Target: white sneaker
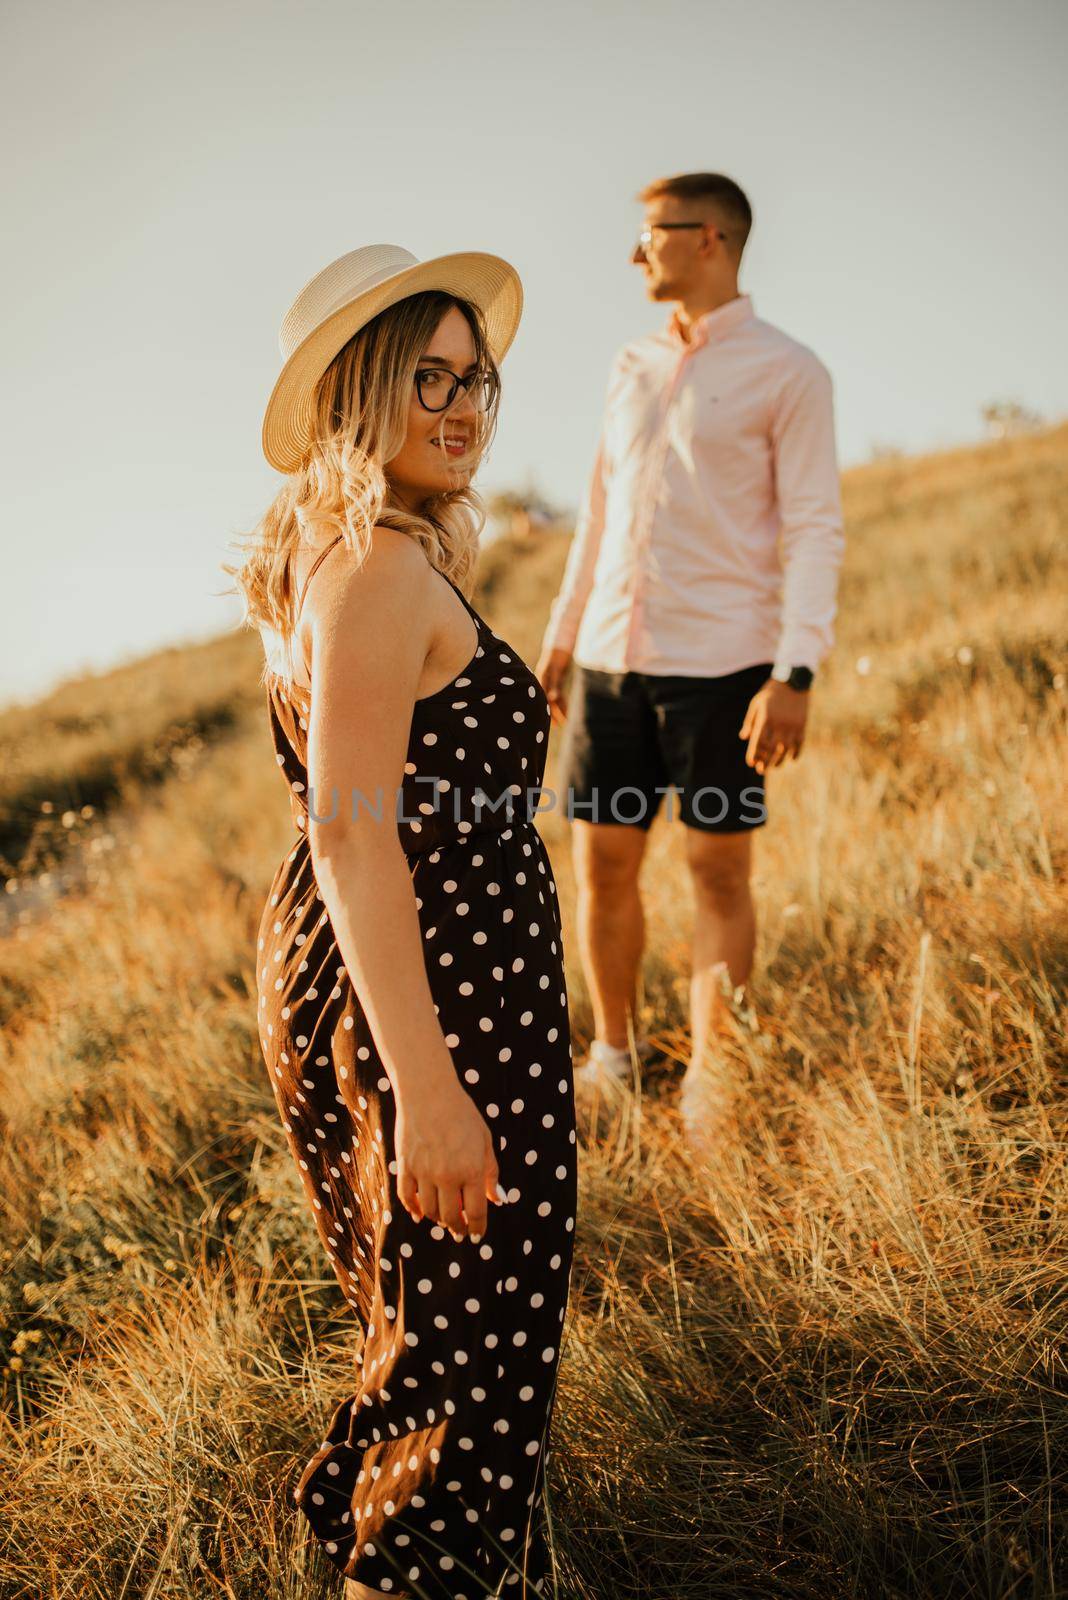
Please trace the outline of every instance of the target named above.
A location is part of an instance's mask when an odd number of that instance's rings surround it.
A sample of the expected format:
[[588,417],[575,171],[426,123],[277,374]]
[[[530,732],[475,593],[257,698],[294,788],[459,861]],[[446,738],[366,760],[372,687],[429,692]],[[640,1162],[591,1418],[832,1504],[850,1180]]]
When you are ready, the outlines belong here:
[[631,1067],[629,1050],[612,1046],[596,1037],[591,1043],[586,1059],[582,1065],[575,1069],[574,1078],[576,1091],[588,1090],[621,1086],[631,1081]]
[[[576,1089],[609,1088],[632,1084],[632,1069],[629,1047],[615,1047],[596,1037],[591,1043],[585,1062],[574,1071]],[[644,1061],[657,1052],[646,1037],[636,1041],[636,1050],[640,1061]]]
[[725,1074],[689,1066],[680,1083],[677,1103],[685,1141],[693,1154],[703,1156],[713,1156],[725,1138],[729,1138],[736,1108],[736,1097],[733,1085]]

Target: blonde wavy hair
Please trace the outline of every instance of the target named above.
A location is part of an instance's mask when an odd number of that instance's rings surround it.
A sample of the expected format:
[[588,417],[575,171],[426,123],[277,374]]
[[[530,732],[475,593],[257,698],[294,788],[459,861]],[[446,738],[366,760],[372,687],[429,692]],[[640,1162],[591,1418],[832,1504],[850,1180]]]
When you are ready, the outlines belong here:
[[445,313],[455,305],[465,317],[473,335],[477,365],[497,378],[494,397],[488,408],[478,409],[470,451],[453,466],[475,468],[495,433],[500,381],[480,313],[472,303],[443,291],[427,291],[405,298],[376,316],[352,337],[321,376],[313,395],[310,443],[301,467],[290,475],[249,538],[236,542],[247,556],[242,566],[223,565],[243,597],[245,610],[240,627],[255,627],[279,641],[282,664],[276,670],[265,657],[261,683],[276,675],[293,689],[297,597],[293,577],[297,552],[301,545],[318,550],[340,533],[360,562],[369,554],[373,529],[380,525],[404,531],[422,545],[431,565],[467,594],[486,511],[471,483],[429,497],[420,516],[402,507],[392,491],[384,467],[404,446],[416,366]]

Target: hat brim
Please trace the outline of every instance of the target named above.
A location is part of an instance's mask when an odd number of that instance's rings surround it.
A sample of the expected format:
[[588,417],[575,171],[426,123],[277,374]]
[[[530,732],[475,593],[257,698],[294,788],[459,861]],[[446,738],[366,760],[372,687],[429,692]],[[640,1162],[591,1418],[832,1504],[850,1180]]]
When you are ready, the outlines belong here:
[[473,302],[483,314],[490,351],[499,364],[514,339],[522,315],[523,291],[517,271],[499,256],[478,252],[465,252],[442,256],[402,269],[384,282],[354,297],[317,326],[287,359],[275,383],[265,411],[261,442],[267,462],[285,474],[300,468],[311,436],[311,400],[316,384],[332,360],[355,333],[378,314],[408,296],[428,290],[442,290]]

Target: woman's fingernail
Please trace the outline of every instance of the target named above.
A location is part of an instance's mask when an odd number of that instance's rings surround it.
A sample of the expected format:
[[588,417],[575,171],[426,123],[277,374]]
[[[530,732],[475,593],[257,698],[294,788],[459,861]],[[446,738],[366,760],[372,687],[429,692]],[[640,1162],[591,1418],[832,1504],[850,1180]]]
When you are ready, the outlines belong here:
[[508,1196],[499,1181],[496,1186],[496,1193],[499,1200],[503,1203],[508,1203]]
[[480,1242],[483,1236],[481,1233],[472,1233],[470,1236],[472,1242],[476,1243]]

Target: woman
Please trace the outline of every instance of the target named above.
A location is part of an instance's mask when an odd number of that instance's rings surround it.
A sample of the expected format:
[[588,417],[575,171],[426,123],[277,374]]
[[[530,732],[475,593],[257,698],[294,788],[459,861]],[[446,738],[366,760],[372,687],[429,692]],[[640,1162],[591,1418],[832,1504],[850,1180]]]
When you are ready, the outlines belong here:
[[543,1476],[572,1261],[577,1183],[571,1046],[556,885],[534,818],[551,717],[539,680],[465,599],[483,517],[470,478],[495,428],[500,362],[514,335],[523,301],[517,274],[497,257],[469,254],[420,263],[397,247],[374,246],[336,260],[303,289],[282,324],[283,368],[264,417],[264,453],[288,477],[238,578],[268,651],[267,687],[273,739],[299,837],[277,869],[260,925],[257,963],[260,1040],[285,1131],[335,1273],[362,1326],[357,1392],[340,1401],[293,1494],[352,1600],[386,1596],[474,1597],[549,1593],[542,1501]]

